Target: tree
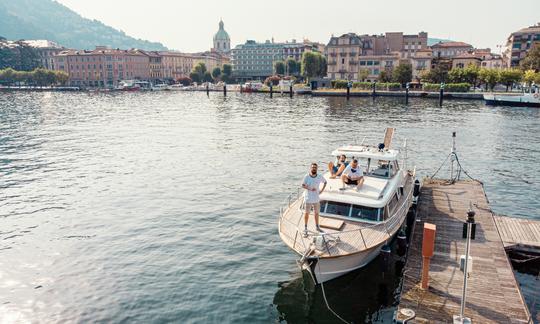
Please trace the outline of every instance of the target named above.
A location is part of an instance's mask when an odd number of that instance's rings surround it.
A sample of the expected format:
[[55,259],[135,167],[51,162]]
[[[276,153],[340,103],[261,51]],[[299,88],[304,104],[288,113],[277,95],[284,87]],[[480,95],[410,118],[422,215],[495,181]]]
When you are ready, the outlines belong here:
[[62,71],[55,71],[55,79],[57,84],[64,86],[67,82],[69,80],[69,76],[66,72]]
[[501,70],[499,73],[499,81],[506,86],[506,91],[508,91],[511,86],[515,83],[520,81],[522,77],[522,71],[517,69],[504,69],[506,70]]
[[425,82],[432,83],[437,83],[446,82],[448,75],[449,67],[445,64],[437,64],[434,68],[428,71],[424,71],[421,75],[421,80]]
[[487,91],[489,87],[491,91],[499,81],[499,74],[497,70],[493,69],[481,68],[479,72],[479,78],[481,82],[485,85]]
[[201,83],[202,78],[201,78],[199,74],[195,72],[191,72],[189,76],[189,77],[192,81],[197,83]]
[[526,70],[523,75],[523,82],[527,83],[528,87],[529,86],[535,81],[536,75],[535,71],[531,69],[527,70]]
[[288,58],[285,62],[286,70],[288,75],[297,75],[300,71],[300,62],[299,62],[292,58]]
[[321,77],[325,77],[327,74],[327,60],[325,56],[319,54],[319,72],[318,76]]
[[14,81],[15,83],[15,77],[16,71],[11,68],[7,68],[7,69],[0,70],[0,83],[2,84],[11,85]]
[[412,80],[412,65],[409,63],[401,62],[393,71],[393,80],[394,82],[398,82],[403,85],[404,85]]
[[229,64],[223,64],[222,69],[222,77],[221,77],[224,82],[230,82],[231,80],[232,70],[232,66]]
[[47,72],[48,71],[42,68],[38,68],[33,71],[33,79],[38,86],[42,87],[46,85],[50,80]]
[[275,62],[274,63],[274,70],[275,74],[280,75],[284,75],[285,73],[285,63],[282,61],[277,61]]
[[215,81],[216,79],[216,81],[220,79],[221,73],[221,68],[219,67],[215,67],[212,71],[212,76]]
[[468,64],[463,70],[463,81],[473,85],[474,86],[476,86],[480,69],[478,65],[472,64]]
[[322,77],[326,75],[327,71],[327,62],[325,57],[319,53],[315,52],[304,52],[302,57],[301,66],[301,74],[308,79],[315,77]]
[[462,68],[454,68],[448,72],[448,80],[452,83],[460,83],[464,82],[464,69]]
[[365,80],[369,75],[369,70],[365,69],[360,69],[358,73],[358,80],[361,81],[365,81]]
[[[198,75],[198,77],[193,78],[191,74],[190,73],[190,78],[194,80],[196,82],[201,82],[204,78],[204,76],[207,71],[206,65],[202,62],[200,62],[195,66],[193,68],[192,73],[194,73]],[[197,79],[198,81],[195,80]]]
[[212,76],[210,72],[206,71],[203,76],[203,81],[206,82],[212,82],[213,80]]
[[392,81],[392,76],[390,72],[386,70],[383,69],[382,71],[381,69],[378,79],[379,82],[387,83]]
[[525,57],[520,63],[520,67],[521,67],[523,71],[532,70],[536,72],[540,72],[540,44],[535,44],[528,52]]

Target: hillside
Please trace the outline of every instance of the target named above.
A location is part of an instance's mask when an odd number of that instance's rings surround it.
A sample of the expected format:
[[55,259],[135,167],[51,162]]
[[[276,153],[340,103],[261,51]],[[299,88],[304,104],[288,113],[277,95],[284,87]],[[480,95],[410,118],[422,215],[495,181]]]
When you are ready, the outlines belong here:
[[127,35],[123,32],[106,25],[96,20],[86,19],[60,3],[50,0],[0,0],[0,36],[10,39],[49,39],[69,48],[86,49],[92,49],[97,45],[103,45],[115,48],[138,48],[152,50],[165,50],[166,48],[160,43],[137,39]]

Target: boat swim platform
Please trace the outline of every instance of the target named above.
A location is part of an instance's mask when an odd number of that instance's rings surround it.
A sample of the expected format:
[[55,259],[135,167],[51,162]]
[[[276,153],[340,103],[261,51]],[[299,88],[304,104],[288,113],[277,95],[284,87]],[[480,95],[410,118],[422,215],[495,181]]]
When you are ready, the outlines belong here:
[[[463,273],[460,269],[460,257],[465,254],[466,240],[462,238],[463,223],[467,217],[470,202],[475,212],[476,236],[471,242],[470,254],[473,260],[473,267],[468,282],[465,312],[465,316],[470,318],[473,323],[528,323],[531,317],[513,272],[512,266],[507,256],[497,223],[500,219],[493,215],[481,183],[474,181],[459,181],[453,184],[448,184],[447,180],[433,180],[429,179],[424,181],[417,207],[417,215],[411,233],[407,261],[404,269],[401,294],[396,315],[398,321],[404,319],[400,311],[406,308],[415,311],[415,318],[406,323],[453,323],[453,315],[460,315],[460,310],[463,282]],[[429,288],[424,291],[421,286],[423,228],[425,223],[436,224],[435,247],[429,270]]]

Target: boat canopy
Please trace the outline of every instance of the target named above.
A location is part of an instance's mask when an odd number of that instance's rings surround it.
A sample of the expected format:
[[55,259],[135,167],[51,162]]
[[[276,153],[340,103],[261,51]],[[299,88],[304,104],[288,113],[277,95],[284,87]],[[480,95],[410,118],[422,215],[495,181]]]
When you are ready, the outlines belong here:
[[349,158],[353,157],[386,161],[391,161],[398,160],[399,151],[394,149],[387,149],[379,150],[377,147],[365,145],[349,145],[340,147],[332,152],[332,155],[337,156],[344,154]]

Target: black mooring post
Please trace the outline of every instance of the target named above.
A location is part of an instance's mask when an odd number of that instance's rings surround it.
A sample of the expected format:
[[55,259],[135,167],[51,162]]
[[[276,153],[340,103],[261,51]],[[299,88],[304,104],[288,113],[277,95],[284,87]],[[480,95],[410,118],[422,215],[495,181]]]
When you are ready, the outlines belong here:
[[226,83],[224,83],[223,88],[223,93],[225,97],[227,96],[227,92]]
[[440,87],[439,98],[439,105],[441,108],[443,103],[444,89],[444,83],[441,83]]
[[405,104],[408,105],[409,99],[409,84],[408,81],[406,85],[405,100]]
[[294,97],[293,96],[293,87],[294,86],[290,85],[290,90],[289,88],[290,92],[289,90],[290,98]]
[[372,85],[372,97],[375,97],[376,95],[376,82],[373,82]]
[[270,87],[270,98],[273,98],[273,85],[271,82]]
[[209,95],[209,85],[207,82],[206,87],[206,91],[208,97]]
[[348,101],[350,98],[350,85],[348,82],[346,92],[346,97]]

